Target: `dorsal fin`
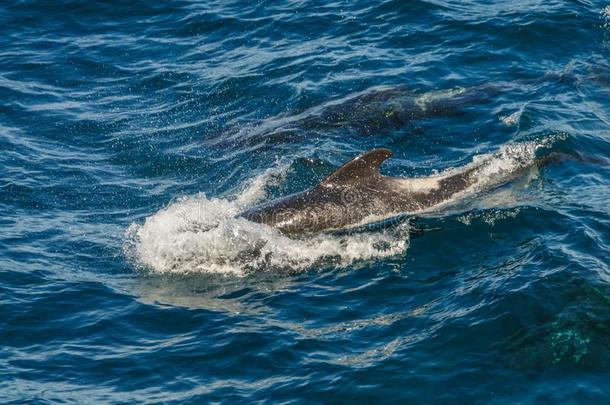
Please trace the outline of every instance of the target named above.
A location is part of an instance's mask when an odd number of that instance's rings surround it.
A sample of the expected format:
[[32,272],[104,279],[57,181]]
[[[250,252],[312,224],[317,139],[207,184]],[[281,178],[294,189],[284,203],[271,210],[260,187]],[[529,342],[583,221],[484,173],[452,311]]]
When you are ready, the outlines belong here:
[[321,186],[333,186],[340,185],[361,179],[381,176],[379,169],[380,165],[387,159],[392,156],[392,152],[388,149],[384,148],[380,148],[371,150],[357,157],[345,164],[330,175],[321,183]]

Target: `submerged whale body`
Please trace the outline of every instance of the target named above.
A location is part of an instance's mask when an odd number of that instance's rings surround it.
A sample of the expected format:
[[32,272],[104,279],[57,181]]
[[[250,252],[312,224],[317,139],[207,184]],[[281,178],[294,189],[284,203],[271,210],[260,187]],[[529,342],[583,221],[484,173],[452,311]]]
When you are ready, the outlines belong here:
[[439,205],[450,201],[463,192],[474,187],[478,180],[477,173],[482,165],[474,163],[443,174],[419,178],[405,178],[384,176],[379,170],[381,164],[393,154],[390,150],[382,148],[369,151],[345,164],[312,189],[274,200],[241,213],[240,216],[254,222],[265,224],[276,228],[286,234],[295,235],[350,228],[386,219],[403,214],[415,214],[432,209]]
[[241,142],[254,146],[287,143],[308,137],[331,133],[339,129],[343,134],[348,133],[362,136],[386,134],[395,130],[407,128],[420,120],[463,115],[467,111],[469,106],[490,103],[500,95],[516,90],[522,92],[527,90],[532,91],[538,86],[548,82],[577,83],[577,78],[568,70],[560,72],[549,72],[540,77],[509,82],[490,82],[468,87],[456,87],[423,92],[400,85],[396,86],[378,86],[315,106],[286,115],[280,115],[253,126],[233,128],[228,137],[226,132],[222,132],[219,137],[210,142],[215,145],[223,145],[227,142]]
[[388,130],[403,128],[415,121],[429,118],[453,116],[463,114],[467,106],[472,105],[489,103],[499,96],[510,91],[531,88],[551,81],[570,83],[576,80],[567,70],[560,72],[549,72],[540,77],[509,82],[492,82],[466,87],[459,87],[421,92],[415,91],[403,86],[383,86],[337,100],[332,101],[320,107],[314,107],[301,117],[292,122],[293,128],[298,131],[309,130],[327,130],[335,128],[351,129],[360,134],[367,135],[375,134]]

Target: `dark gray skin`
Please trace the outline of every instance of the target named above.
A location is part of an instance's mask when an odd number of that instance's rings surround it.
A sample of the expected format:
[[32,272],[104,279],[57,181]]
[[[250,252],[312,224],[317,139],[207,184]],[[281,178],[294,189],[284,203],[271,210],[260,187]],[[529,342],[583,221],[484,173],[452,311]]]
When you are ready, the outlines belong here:
[[392,217],[404,213],[412,213],[426,210],[449,200],[456,194],[464,190],[474,183],[475,167],[451,175],[417,179],[395,178],[382,175],[378,170],[382,162],[392,156],[392,152],[387,149],[374,149],[350,161],[325,179],[322,183],[312,189],[277,199],[244,212],[240,216],[254,222],[261,223],[274,227],[288,235],[308,234],[347,228]]
[[218,146],[233,142],[254,146],[290,143],[302,139],[339,130],[344,134],[348,131],[360,135],[381,135],[397,129],[406,128],[419,120],[460,115],[464,113],[470,105],[478,105],[488,103],[505,93],[515,91],[531,91],[539,84],[556,81],[569,84],[577,79],[569,73],[548,73],[539,78],[504,82],[494,82],[458,89],[450,89],[426,92],[413,91],[404,86],[378,87],[340,99],[332,100],[323,104],[284,116],[264,121],[259,125],[249,129],[237,128],[231,136],[224,132],[212,143]]
[[571,82],[575,78],[564,73],[548,73],[538,78],[504,82],[487,83],[466,88],[450,89],[421,93],[415,92],[401,86],[380,88],[370,90],[324,106],[310,109],[305,116],[292,122],[293,126],[301,130],[326,130],[334,128],[351,128],[362,134],[377,134],[386,129],[396,129],[405,127],[414,121],[428,118],[458,115],[463,113],[464,108],[469,105],[487,103],[504,93],[517,89],[522,90],[530,86],[534,86],[547,82],[556,81]]
[[417,214],[438,209],[440,205],[454,200],[464,192],[474,193],[490,189],[513,180],[532,168],[569,160],[606,166],[610,165],[607,159],[594,156],[571,155],[559,152],[552,152],[548,155],[534,158],[531,162],[518,165],[512,170],[497,178],[480,183],[479,170],[490,161],[484,160],[453,170],[449,173],[422,178],[405,178],[384,176],[379,171],[380,165],[393,154],[390,150],[382,148],[369,151],[345,164],[312,189],[274,200],[243,212],[239,216],[254,222],[261,223],[274,227],[288,235],[302,235],[330,231],[348,229],[380,221],[403,214]]

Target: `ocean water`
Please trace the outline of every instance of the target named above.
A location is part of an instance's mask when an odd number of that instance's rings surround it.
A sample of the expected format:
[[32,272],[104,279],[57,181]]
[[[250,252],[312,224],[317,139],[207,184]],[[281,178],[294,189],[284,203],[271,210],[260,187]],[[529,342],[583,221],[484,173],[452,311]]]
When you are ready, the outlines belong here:
[[[2,1],[0,8],[0,403],[380,402],[386,400],[445,403],[598,402],[610,400],[610,4],[606,1],[296,1]],[[425,176],[482,161],[481,191],[425,216],[409,217],[352,232],[290,238],[269,227],[234,217],[256,204],[312,187],[348,160],[374,147],[387,147],[395,153],[381,171],[394,176]],[[501,184],[491,181],[501,173],[519,173]],[[552,156],[548,165],[531,165],[536,159]]]

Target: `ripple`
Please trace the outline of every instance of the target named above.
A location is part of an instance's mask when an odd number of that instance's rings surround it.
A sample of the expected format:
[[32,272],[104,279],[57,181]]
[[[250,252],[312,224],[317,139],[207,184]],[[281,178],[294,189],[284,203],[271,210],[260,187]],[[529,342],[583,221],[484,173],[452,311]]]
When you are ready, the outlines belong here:
[[[293,402],[374,402],[384,398],[407,403],[424,397],[436,402],[604,402],[607,398],[608,328],[610,144],[608,90],[609,8],[602,2],[519,1],[490,4],[478,1],[349,2],[292,1],[271,3],[228,1],[155,3],[136,0],[120,7],[103,2],[7,0],[0,7],[0,194],[0,402]],[[307,189],[358,152],[381,146],[392,148],[396,157],[383,168],[391,176],[426,176],[479,159],[487,162],[481,180],[501,177],[538,156],[549,163],[433,214],[386,229],[371,229],[358,235],[321,236],[308,241],[288,239],[277,232],[233,219],[233,214],[253,203]],[[216,234],[204,229],[218,223]],[[551,140],[543,149],[532,146]]]

